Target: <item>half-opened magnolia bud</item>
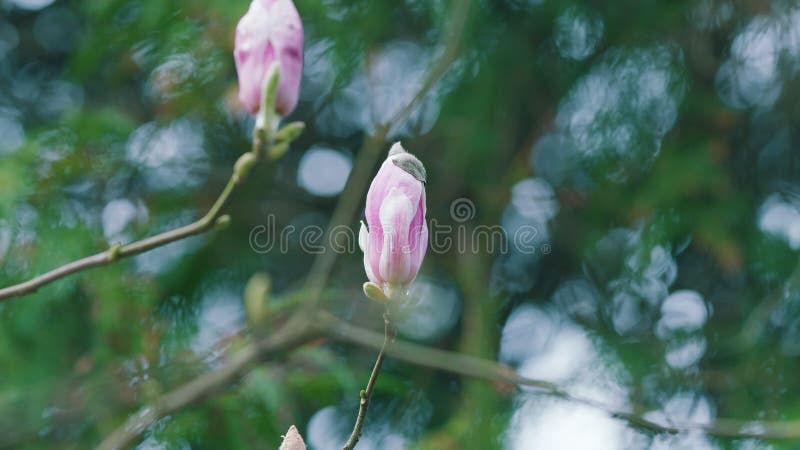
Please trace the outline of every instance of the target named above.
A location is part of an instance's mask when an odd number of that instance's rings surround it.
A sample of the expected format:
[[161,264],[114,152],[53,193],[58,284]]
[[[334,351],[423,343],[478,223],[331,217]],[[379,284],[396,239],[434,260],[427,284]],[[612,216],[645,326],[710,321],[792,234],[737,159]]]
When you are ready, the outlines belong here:
[[247,12],[240,20],[236,29],[234,56],[239,80],[239,97],[242,102],[253,114],[257,114],[260,107],[265,77],[270,66],[275,63],[279,66],[279,80],[276,104],[276,111],[283,116],[288,115],[297,105],[303,62],[303,29],[301,20],[296,8],[291,0],[253,0]]
[[380,287],[389,299],[405,293],[418,272],[426,252],[428,243],[428,230],[425,218],[426,208],[425,185],[425,169],[418,159],[404,150],[400,143],[395,143],[371,184],[366,198],[366,226],[362,223],[359,235],[359,244],[364,254],[364,263],[366,274],[370,281]]
[[299,432],[296,427],[292,425],[283,438],[283,440],[278,450],[306,450],[306,446]]

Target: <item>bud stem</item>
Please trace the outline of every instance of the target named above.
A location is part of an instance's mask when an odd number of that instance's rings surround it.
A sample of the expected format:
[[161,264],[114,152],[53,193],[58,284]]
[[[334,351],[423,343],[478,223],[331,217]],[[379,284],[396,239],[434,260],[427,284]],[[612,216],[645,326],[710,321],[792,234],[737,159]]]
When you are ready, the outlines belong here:
[[393,283],[386,283],[383,290],[385,295],[389,300],[397,302],[400,301],[406,297],[406,289],[401,285]]
[[341,450],[352,450],[355,446],[360,438],[371,396],[386,355],[385,351],[389,344],[393,342],[396,336],[396,330],[391,322],[388,310],[383,314],[384,322],[384,340],[367,384],[366,388],[359,393],[359,410],[356,422],[353,430],[349,438]]

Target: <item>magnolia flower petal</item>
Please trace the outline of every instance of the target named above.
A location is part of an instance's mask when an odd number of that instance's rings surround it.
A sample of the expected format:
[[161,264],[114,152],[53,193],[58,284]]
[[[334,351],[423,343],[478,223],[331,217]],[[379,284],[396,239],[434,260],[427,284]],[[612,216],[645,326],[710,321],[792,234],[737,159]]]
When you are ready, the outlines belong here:
[[[367,224],[362,229],[359,235],[359,243],[365,255],[364,259],[365,269],[369,278],[384,289],[404,291],[417,275],[428,246],[428,230],[425,220],[426,204],[424,183],[395,163],[397,158],[408,158],[409,154],[398,143],[393,145],[389,155],[380,168],[371,184],[367,194],[365,215]],[[418,172],[425,173],[421,162],[415,159],[419,167]]]
[[362,252],[366,254],[369,240],[369,234],[368,230],[363,221],[360,222],[360,227],[358,239],[359,246]]
[[383,283],[375,276],[370,263],[368,250],[369,246],[369,242],[370,236],[366,226],[362,221],[361,225],[358,239],[360,248],[364,254],[363,260],[364,264],[365,272],[369,280],[379,286]]
[[370,264],[374,273],[380,277],[380,261],[384,243],[384,236],[380,216],[380,209],[388,194],[391,189],[397,189],[404,193],[415,205],[424,190],[424,185],[409,174],[393,164],[389,158],[384,162],[373,180],[367,195],[365,216],[369,227],[369,246],[368,251]]
[[[418,273],[427,252],[429,235],[428,228],[425,218],[425,212],[426,208],[425,201],[425,196],[423,192],[420,204],[417,210],[412,226],[412,270],[414,274]],[[413,230],[419,230],[418,234]]]
[[269,26],[268,19],[268,11],[261,2],[255,1],[250,4],[248,11],[240,20],[236,28],[234,56],[239,80],[239,99],[247,108],[253,114],[257,113],[260,103],[263,80],[268,66],[274,59],[274,48],[267,38],[267,34],[263,31]]
[[276,108],[280,115],[288,115],[296,106],[299,96],[299,92],[303,63],[303,32],[302,23],[296,8],[291,0],[276,0],[271,10],[273,14],[275,26],[275,32],[272,41],[276,48],[276,53],[280,66],[280,75]]
[[415,276],[421,266],[425,256],[427,252],[428,240],[428,229],[427,224],[424,224],[420,235],[418,249],[416,253],[416,258],[412,261],[415,265]]
[[379,269],[380,277],[389,283],[406,284],[411,271],[411,250],[409,245],[410,227],[416,209],[408,197],[398,187],[392,187],[379,210],[380,223],[383,230],[384,243],[380,257]]
[[375,274],[370,264],[369,259],[367,254],[365,252],[363,261],[366,275],[369,280],[379,286],[383,284],[382,280],[375,276]]
[[276,105],[277,112],[282,115],[286,115],[292,111],[297,104],[302,67],[303,33],[302,22],[292,0],[254,0],[246,13],[238,23],[236,30],[234,55],[239,81],[239,98],[252,114],[256,114],[260,106],[261,92],[268,68],[274,63],[278,64],[280,74]]
[[391,189],[397,189],[404,193],[411,203],[416,205],[424,192],[424,185],[410,174],[392,163],[391,157],[385,160],[374,179],[367,194],[366,207],[366,219],[371,231],[373,226],[377,226],[380,222],[379,212],[381,205]]

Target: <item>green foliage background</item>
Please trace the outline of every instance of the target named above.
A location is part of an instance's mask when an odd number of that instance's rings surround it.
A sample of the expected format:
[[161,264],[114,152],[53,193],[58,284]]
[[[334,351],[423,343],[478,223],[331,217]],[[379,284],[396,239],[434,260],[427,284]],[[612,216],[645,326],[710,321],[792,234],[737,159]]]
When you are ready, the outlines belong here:
[[[427,344],[497,360],[506,319],[523,305],[548,312],[560,328],[578,327],[612,371],[626,398],[658,411],[679,395],[694,406],[673,413],[686,420],[726,418],[784,420],[800,418],[798,242],[793,241],[800,218],[798,156],[798,10],[789,2],[754,0],[655,1],[473,0],[456,61],[425,101],[429,113],[395,136],[428,167],[428,217],[452,224],[451,202],[468,197],[477,208],[468,226],[529,222],[540,230],[535,258],[489,253],[430,252],[421,279],[458,299],[440,333],[422,340]],[[455,7],[446,1],[297,0],[306,31],[306,90],[291,119],[307,121],[306,132],[277,164],[259,167],[229,208],[232,227],[55,282],[32,295],[0,303],[0,448],[90,449],[142,404],[219,364],[223,348],[236,348],[247,333],[238,301],[251,274],[269,272],[278,298],[300,287],[314,258],[293,241],[288,252],[259,253],[250,248],[250,231],[273,213],[279,226],[326,225],[338,198],[315,195],[297,181],[303,156],[320,143],[352,160],[375,127],[368,112],[384,118],[398,99],[376,98],[364,73],[392,47],[400,57],[377,77],[405,102],[403,83],[418,58],[428,67]],[[109,202],[124,198],[134,211],[120,235],[131,241],[187,223],[203,214],[221,190],[237,157],[249,148],[250,119],[239,106],[232,54],[234,27],[248,5],[243,0],[58,0],[42,8],[21,8],[34,2],[2,0],[0,8],[0,102],[0,208],[0,285],[9,285],[107,247],[112,239],[104,234]],[[306,436],[313,418],[325,407],[334,407],[343,420],[332,436],[344,436],[355,417],[357,394],[375,358],[371,351],[322,340],[257,367],[223,391],[150,427],[140,448],[273,449],[291,423]],[[365,448],[391,448],[391,438],[403,437],[399,448],[543,448],[513,440],[527,394],[390,360],[380,379],[369,420]],[[359,252],[340,256],[323,306],[357,323],[380,327],[380,309],[362,298],[363,269]],[[659,436],[621,424],[634,438],[626,448],[792,449],[798,444],[692,436]],[[664,336],[658,329],[668,293],[695,290],[708,314],[701,327]],[[135,137],[178,140],[174,159],[136,155]],[[689,365],[670,364],[667,355],[689,343],[703,346]],[[233,322],[210,348],[198,348],[198,335],[229,319]],[[523,182],[533,177],[551,188],[549,199],[531,198]],[[771,201],[786,206],[772,228],[763,224]],[[658,268],[676,273],[653,285]],[[696,411],[710,404],[708,418]],[[539,411],[553,405],[539,400]]]

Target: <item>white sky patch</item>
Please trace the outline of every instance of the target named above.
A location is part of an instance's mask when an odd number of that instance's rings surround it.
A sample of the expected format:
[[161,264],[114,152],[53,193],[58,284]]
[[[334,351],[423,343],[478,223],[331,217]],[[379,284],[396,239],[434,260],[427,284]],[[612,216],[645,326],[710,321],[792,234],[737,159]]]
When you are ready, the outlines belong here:
[[604,29],[604,22],[600,16],[577,8],[571,7],[559,16],[555,25],[555,43],[560,55],[565,58],[581,60],[589,56],[594,52],[602,37]]
[[410,297],[417,301],[401,306],[401,310],[396,319],[396,325],[402,334],[415,340],[428,340],[436,338],[448,331],[454,326],[460,315],[460,301],[457,294],[453,289],[433,282],[429,280],[418,278],[413,284],[410,291]]
[[665,336],[674,331],[696,331],[703,327],[707,319],[708,313],[702,296],[697,292],[690,290],[678,290],[669,295],[662,304],[661,309],[661,316],[657,328],[657,334],[660,336]]
[[527,304],[523,304],[513,310],[502,329],[499,357],[500,361],[507,364],[518,364],[526,360],[533,355],[541,351],[553,332],[556,326],[549,314],[540,308]]
[[0,154],[6,154],[14,152],[20,148],[24,144],[25,138],[25,132],[23,127],[13,110],[9,110],[4,108],[0,108],[0,138]]
[[628,428],[625,423],[611,417],[602,411],[583,405],[559,400],[531,397],[516,411],[511,421],[511,425],[507,433],[505,448],[509,450],[556,450],[617,450],[627,448],[646,448],[646,440],[640,435]]
[[352,168],[352,162],[350,158],[341,152],[329,148],[316,146],[312,148],[304,154],[300,162],[298,170],[298,184],[312,194],[324,197],[331,197],[339,194],[343,190]]
[[39,10],[45,8],[51,4],[56,0],[11,0],[11,4],[15,5],[21,9],[30,10]]
[[559,206],[554,190],[550,184],[545,180],[541,178],[526,178],[513,186],[511,192],[511,202],[520,215],[544,223],[553,218],[558,212]]
[[777,194],[773,194],[764,201],[759,211],[758,225],[760,230],[765,233],[773,235],[786,241],[789,246],[794,250],[800,249],[800,208],[796,205],[783,199],[783,197]]
[[210,166],[204,147],[203,127],[198,123],[188,119],[179,119],[166,126],[161,126],[154,122],[147,123],[139,127],[131,134],[127,146],[127,159],[140,165],[149,185],[157,190],[176,189],[186,189],[195,187],[205,180]]
[[118,242],[124,242],[130,240],[128,235],[123,233],[128,226],[137,216],[137,208],[129,199],[117,199],[108,203],[104,208],[102,214],[102,222],[104,235],[109,243]]
[[220,341],[226,337],[231,335],[244,326],[244,312],[240,296],[236,291],[219,288],[210,290],[203,299],[197,325],[198,332],[192,344],[192,349],[200,355],[209,354]]

